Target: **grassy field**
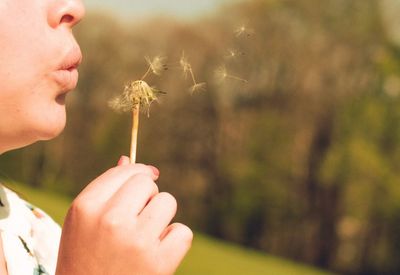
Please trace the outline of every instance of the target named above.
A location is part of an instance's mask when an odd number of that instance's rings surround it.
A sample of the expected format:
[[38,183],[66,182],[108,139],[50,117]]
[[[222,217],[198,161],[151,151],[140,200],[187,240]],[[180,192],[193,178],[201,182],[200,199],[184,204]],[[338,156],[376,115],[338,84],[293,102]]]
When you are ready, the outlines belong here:
[[[293,275],[302,274],[306,275],[329,274],[329,273],[300,264],[247,249],[228,243],[222,242],[208,237],[201,234],[195,233],[195,237],[192,248],[177,273],[179,275],[185,274],[196,275],[222,275],[226,274],[233,275],[265,275],[269,274],[274,275]],[[12,184],[8,186],[18,193],[25,199],[44,210],[61,224],[68,207],[71,199],[68,197],[29,188],[23,185]]]

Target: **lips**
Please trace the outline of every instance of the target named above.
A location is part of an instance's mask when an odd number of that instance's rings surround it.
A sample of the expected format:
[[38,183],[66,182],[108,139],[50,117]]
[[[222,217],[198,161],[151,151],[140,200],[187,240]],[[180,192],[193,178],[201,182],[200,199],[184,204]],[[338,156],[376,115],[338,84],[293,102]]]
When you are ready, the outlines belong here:
[[70,50],[67,53],[60,63],[57,68],[53,73],[53,77],[55,81],[59,86],[61,90],[61,93],[64,93],[74,89],[77,85],[78,79],[79,74],[77,69],[80,64],[82,59],[82,55],[79,47],[75,47]]

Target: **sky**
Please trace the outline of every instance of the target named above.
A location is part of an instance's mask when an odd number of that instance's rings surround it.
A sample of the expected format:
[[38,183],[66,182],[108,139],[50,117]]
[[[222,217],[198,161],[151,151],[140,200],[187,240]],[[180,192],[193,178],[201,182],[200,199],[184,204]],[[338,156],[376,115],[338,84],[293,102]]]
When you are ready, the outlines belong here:
[[382,0],[380,3],[381,5],[384,17],[384,22],[386,25],[388,33],[391,39],[398,45],[400,45],[400,18],[399,14],[400,10],[400,0]]
[[182,18],[183,19],[192,19],[212,12],[224,3],[232,3],[239,0],[83,0],[88,11],[99,9],[115,13],[125,19],[150,16],[161,14],[169,15]]

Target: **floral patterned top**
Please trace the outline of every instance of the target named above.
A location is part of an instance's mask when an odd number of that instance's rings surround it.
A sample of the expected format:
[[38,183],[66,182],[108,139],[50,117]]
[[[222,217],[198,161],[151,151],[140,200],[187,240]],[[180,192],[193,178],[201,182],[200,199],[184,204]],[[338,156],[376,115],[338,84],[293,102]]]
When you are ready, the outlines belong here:
[[51,275],[55,274],[57,259],[59,242],[61,235],[61,227],[42,211],[23,200],[15,193],[0,184],[0,233],[2,240],[4,255],[8,272],[8,275]]

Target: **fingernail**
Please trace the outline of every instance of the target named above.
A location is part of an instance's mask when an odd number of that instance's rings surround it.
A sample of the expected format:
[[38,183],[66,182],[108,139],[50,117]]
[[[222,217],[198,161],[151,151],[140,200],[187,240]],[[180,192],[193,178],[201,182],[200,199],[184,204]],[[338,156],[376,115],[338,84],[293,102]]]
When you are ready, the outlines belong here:
[[119,160],[117,165],[120,166],[123,164],[124,157],[122,155]]
[[159,176],[160,174],[159,170],[155,167],[151,165],[148,165],[152,170],[154,174],[154,175]]

